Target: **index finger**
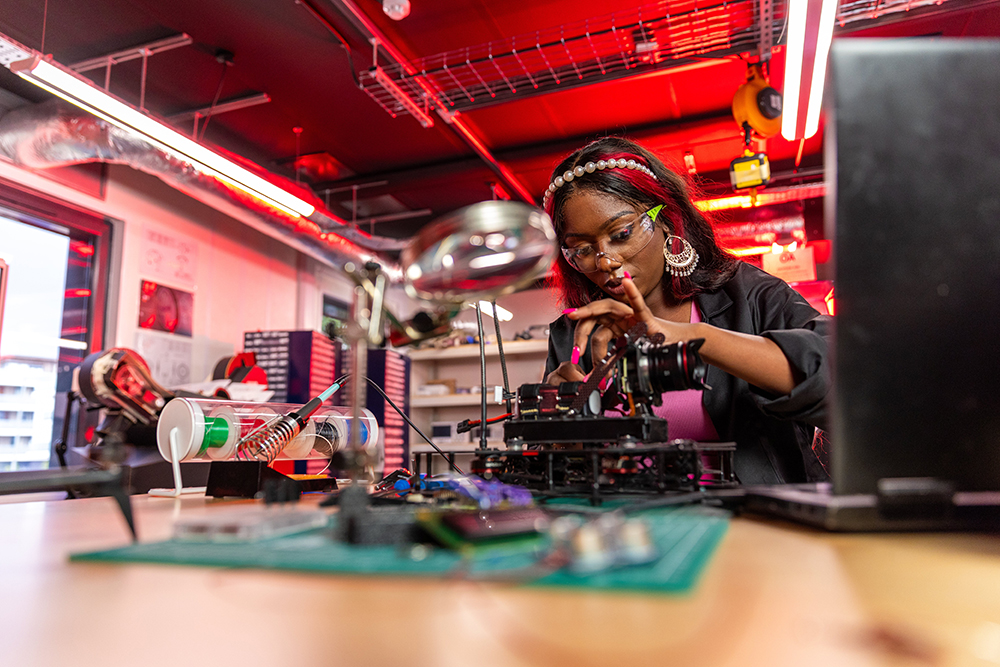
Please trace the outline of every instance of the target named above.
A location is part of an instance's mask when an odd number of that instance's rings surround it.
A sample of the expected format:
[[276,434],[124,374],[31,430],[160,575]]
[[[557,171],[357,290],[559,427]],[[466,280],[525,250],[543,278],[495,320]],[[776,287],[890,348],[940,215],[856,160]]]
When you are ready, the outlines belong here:
[[648,323],[655,318],[645,302],[641,293],[635,285],[631,278],[627,277],[622,279],[621,283],[625,291],[625,295],[632,307],[635,314],[634,316],[637,321]]

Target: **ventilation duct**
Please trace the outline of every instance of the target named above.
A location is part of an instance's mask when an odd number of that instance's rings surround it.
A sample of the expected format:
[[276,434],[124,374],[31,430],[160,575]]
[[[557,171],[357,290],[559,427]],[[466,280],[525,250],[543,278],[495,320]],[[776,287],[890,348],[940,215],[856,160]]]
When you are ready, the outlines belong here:
[[[324,210],[313,195],[290,181],[281,186],[291,191],[300,190],[302,197],[317,201],[317,211],[307,219],[297,219],[262,204],[244,193],[197,169],[182,157],[115,125],[104,121],[60,100],[52,100],[41,104],[21,107],[0,116],[0,156],[25,169],[40,170],[77,164],[96,162],[125,165],[159,178],[172,187],[205,204],[224,211],[224,206],[234,204],[247,211],[261,224],[251,226],[332,267],[340,270],[348,262],[379,262],[392,282],[397,282],[401,276],[397,263],[386,254],[400,249],[405,243],[398,240],[367,236]],[[254,165],[231,155],[230,159],[242,162],[244,167],[261,171]],[[274,180],[275,175],[260,173],[265,179]]]

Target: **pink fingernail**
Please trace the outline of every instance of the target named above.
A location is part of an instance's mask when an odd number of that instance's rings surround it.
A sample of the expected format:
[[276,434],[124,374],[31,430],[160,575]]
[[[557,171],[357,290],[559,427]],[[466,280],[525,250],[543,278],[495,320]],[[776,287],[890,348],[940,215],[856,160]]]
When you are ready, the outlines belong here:
[[579,346],[574,346],[572,351],[571,360],[570,360],[572,364],[578,364],[580,360],[581,355],[581,351]]
[[602,379],[598,386],[601,391],[604,391],[608,387],[610,379],[610,377],[604,377],[606,378]]
[[576,311],[576,308],[569,308],[562,311],[563,314],[570,314]]
[[628,271],[626,270],[624,273],[625,277],[631,280],[632,278]]

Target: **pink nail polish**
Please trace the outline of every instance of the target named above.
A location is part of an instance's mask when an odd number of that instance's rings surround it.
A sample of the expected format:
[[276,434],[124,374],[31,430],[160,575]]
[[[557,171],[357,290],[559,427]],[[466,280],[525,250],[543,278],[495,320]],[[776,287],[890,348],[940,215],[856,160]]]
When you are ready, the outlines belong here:
[[576,308],[569,308],[562,311],[563,314],[569,314],[575,312]]
[[632,278],[628,271],[625,271],[624,273],[625,277],[631,280]]
[[570,360],[572,364],[578,364],[581,356],[581,352],[579,346],[574,346],[572,351],[571,360]]
[[609,385],[610,377],[604,377],[606,378],[602,379],[598,386],[601,391],[602,391],[606,390]]

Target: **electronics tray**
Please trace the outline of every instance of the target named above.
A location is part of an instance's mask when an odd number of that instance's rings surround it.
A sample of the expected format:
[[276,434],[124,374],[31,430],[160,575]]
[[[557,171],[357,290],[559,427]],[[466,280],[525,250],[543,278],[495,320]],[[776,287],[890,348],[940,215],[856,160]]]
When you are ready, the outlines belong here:
[[574,587],[594,590],[635,591],[650,593],[684,593],[693,587],[728,527],[728,514],[719,510],[704,508],[672,508],[650,510],[629,515],[645,519],[660,557],[652,563],[606,570],[592,574],[575,574],[564,569],[555,570],[539,565],[540,556],[548,550],[548,538],[543,536],[528,540],[518,540],[463,554],[441,548],[426,548],[350,545],[333,540],[337,515],[330,515],[330,526],[292,535],[244,543],[207,543],[171,540],[72,555],[72,561],[119,563],[155,563],[215,567],[304,571],[331,574],[380,576],[403,576],[504,581],[534,586]]

